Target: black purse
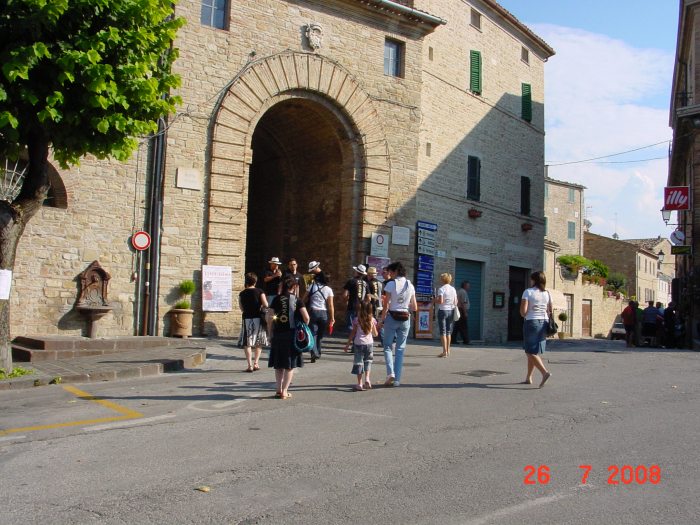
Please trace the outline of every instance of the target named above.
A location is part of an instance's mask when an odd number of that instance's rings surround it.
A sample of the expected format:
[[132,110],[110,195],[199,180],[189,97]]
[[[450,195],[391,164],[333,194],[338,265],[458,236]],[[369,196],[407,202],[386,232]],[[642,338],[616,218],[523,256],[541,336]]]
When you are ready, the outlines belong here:
[[546,330],[547,335],[552,336],[550,335],[554,335],[559,332],[558,331],[558,326],[554,319],[553,315],[550,315]]

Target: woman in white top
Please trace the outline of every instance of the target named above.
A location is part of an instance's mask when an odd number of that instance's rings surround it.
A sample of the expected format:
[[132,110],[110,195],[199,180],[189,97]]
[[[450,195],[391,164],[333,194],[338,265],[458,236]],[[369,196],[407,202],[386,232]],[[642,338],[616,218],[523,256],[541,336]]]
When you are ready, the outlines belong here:
[[325,273],[319,272],[315,277],[307,292],[307,307],[310,317],[310,321],[309,326],[315,338],[315,343],[314,347],[310,353],[310,359],[312,363],[321,357],[321,342],[328,328],[333,326],[335,322],[334,315],[333,290],[327,284],[327,279]]
[[437,290],[437,294],[434,301],[438,306],[437,317],[443,351],[437,357],[448,357],[450,353],[451,336],[453,328],[454,318],[454,310],[457,306],[458,299],[456,289],[451,285],[452,277],[450,273],[441,273],[440,278],[443,285]]
[[552,375],[546,369],[540,356],[545,352],[548,320],[552,313],[551,295],[546,290],[546,276],[542,271],[532,273],[530,277],[532,286],[524,291],[520,305],[520,314],[524,318],[523,333],[523,344],[527,359],[527,376],[523,384],[532,384],[532,373],[536,367],[542,374],[540,389]]
[[[383,341],[387,375],[385,386],[400,386],[402,367],[407,337],[410,329],[410,311],[417,312],[417,305],[414,287],[407,278],[404,266],[399,262],[394,262],[387,266],[387,274],[390,280],[386,285],[383,292],[383,304],[382,315],[379,325],[384,328]],[[392,351],[392,345],[395,337],[395,357]]]

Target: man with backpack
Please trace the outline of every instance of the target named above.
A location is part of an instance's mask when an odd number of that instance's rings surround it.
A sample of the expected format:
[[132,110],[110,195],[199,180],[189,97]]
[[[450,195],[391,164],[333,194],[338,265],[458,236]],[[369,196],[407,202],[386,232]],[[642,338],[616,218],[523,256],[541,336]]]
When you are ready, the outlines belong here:
[[354,320],[358,315],[360,303],[364,300],[367,293],[367,282],[363,279],[367,274],[367,268],[362,263],[357,266],[353,266],[354,276],[345,283],[344,288],[343,297],[347,300],[346,321],[347,330],[352,330],[352,325]]

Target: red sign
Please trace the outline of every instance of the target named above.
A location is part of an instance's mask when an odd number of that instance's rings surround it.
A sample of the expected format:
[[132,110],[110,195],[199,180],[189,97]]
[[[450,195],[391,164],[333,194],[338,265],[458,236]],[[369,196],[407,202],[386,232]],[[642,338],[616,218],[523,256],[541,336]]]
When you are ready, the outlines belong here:
[[142,251],[148,249],[151,243],[151,237],[147,232],[143,231],[138,231],[132,235],[131,241],[133,247],[137,250]]
[[664,210],[690,210],[690,197],[689,186],[675,186],[673,187],[664,187]]

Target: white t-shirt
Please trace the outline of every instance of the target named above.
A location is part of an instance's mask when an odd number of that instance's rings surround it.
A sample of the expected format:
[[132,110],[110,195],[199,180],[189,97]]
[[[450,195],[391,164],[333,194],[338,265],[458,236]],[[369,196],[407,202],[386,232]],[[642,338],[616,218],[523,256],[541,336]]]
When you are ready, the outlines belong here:
[[310,309],[327,311],[327,299],[334,296],[333,291],[328,285],[320,285],[314,282],[311,286],[308,291],[310,303],[309,302]]
[[411,303],[411,298],[414,296],[415,292],[413,285],[404,277],[396,277],[395,279],[387,284],[384,289],[384,293],[389,296],[388,311],[409,311],[409,307]]
[[550,301],[550,296],[548,291],[542,291],[536,287],[532,287],[527,289],[523,292],[522,299],[528,301],[528,307],[525,319],[528,320],[536,320],[534,319],[548,320],[547,308]]
[[452,311],[457,305],[457,293],[454,287],[449,284],[446,284],[438,289],[438,297],[443,297],[443,302],[437,306],[439,310]]

